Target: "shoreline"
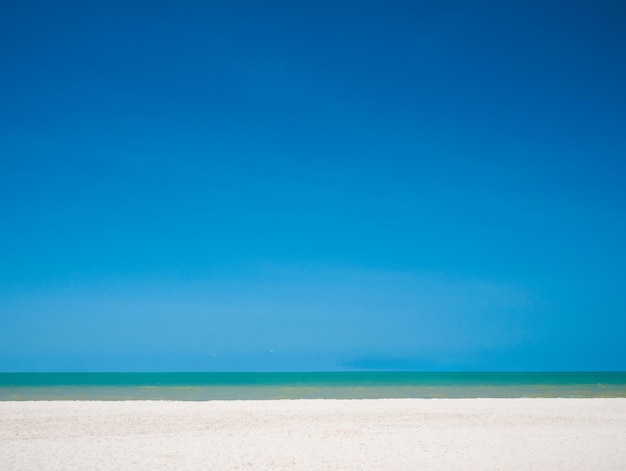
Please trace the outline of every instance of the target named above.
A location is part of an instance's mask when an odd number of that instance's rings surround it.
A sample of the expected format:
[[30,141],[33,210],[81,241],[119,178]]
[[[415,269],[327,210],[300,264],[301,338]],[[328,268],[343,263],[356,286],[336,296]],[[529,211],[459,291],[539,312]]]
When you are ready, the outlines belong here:
[[480,398],[404,399],[296,399],[274,400],[146,401],[0,401],[0,468],[7,470],[44,469],[52,470],[103,469],[135,470],[146,469],[420,469],[513,469],[617,470],[626,468],[626,398]]
[[591,397],[626,397],[626,372],[321,372],[288,373],[242,373],[0,373],[0,401],[5,400],[190,400],[195,401],[214,400],[331,399],[439,398],[456,398]]

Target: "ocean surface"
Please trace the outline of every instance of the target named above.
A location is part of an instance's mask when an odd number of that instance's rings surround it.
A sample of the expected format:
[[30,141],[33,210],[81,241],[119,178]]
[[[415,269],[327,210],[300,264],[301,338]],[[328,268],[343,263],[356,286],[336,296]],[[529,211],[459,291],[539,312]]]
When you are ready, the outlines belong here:
[[345,399],[392,398],[561,397],[626,397],[626,372],[541,372],[521,373],[517,372],[495,373],[369,372],[332,372],[328,373],[0,373],[0,401],[23,400],[187,400],[191,401],[212,400],[291,399],[319,398]]

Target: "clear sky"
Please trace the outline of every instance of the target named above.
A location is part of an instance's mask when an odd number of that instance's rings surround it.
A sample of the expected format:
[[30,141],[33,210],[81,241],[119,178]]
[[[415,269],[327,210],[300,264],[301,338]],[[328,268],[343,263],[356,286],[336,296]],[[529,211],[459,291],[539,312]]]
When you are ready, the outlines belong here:
[[64,1],[0,0],[0,371],[427,370],[626,370],[626,4],[622,1],[186,1]]

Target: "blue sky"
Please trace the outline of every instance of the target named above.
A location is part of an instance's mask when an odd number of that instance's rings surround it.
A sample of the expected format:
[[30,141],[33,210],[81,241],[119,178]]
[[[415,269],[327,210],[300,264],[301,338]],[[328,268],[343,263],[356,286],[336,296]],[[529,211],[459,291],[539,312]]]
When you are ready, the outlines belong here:
[[399,2],[152,1],[58,2],[2,1],[0,5],[0,371],[12,371],[445,370],[626,370],[626,249],[626,132],[626,8],[622,2]]

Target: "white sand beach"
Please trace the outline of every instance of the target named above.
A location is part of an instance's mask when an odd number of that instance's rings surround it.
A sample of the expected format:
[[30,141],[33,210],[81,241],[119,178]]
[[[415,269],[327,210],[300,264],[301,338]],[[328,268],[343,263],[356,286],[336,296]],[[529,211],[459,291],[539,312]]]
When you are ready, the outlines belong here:
[[365,470],[626,470],[626,398],[606,399],[543,399],[418,399],[225,401],[191,402],[161,401],[64,401],[0,402],[0,470],[218,470],[241,469]]

